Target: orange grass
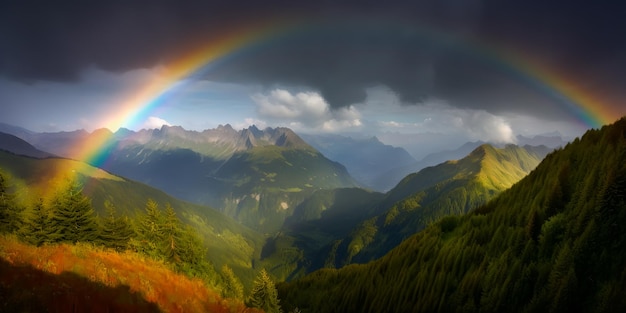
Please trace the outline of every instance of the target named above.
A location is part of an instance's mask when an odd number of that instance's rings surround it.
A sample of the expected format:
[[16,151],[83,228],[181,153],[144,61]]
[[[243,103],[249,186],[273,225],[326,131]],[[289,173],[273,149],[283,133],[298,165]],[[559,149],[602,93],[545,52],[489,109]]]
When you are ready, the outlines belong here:
[[[113,288],[117,287],[128,286],[131,294],[137,294],[149,302],[157,304],[160,310],[167,312],[259,312],[245,307],[241,301],[221,298],[217,292],[209,289],[201,280],[191,278],[174,272],[163,263],[152,260],[136,253],[130,252],[119,253],[85,244],[71,245],[65,244],[37,247],[25,244],[11,237],[0,237],[0,257],[13,266],[31,266],[36,269],[57,275],[67,272],[86,278],[92,282]],[[6,278],[8,273],[0,273],[0,281]]]

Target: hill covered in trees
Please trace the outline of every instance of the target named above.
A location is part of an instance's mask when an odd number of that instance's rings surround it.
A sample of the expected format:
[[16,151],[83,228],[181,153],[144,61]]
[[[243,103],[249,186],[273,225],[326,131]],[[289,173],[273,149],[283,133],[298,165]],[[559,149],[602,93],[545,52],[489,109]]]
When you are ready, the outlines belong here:
[[590,132],[563,148],[548,155],[532,173],[486,205],[479,206],[466,215],[445,217],[419,233],[409,238],[382,258],[364,265],[352,265],[339,269],[324,269],[292,282],[279,284],[279,295],[286,308],[298,306],[305,312],[332,312],[355,311],[380,312],[622,312],[626,310],[626,231],[626,118],[611,125]]
[[483,204],[521,179],[536,167],[549,150],[545,147],[518,146],[510,145],[499,149],[485,143],[462,159],[449,161],[407,176],[394,188],[385,194],[356,189],[340,189],[317,192],[297,207],[292,216],[286,220],[283,232],[266,241],[261,257],[271,252],[275,255],[269,259],[280,260],[277,255],[292,257],[282,259],[282,263],[298,263],[297,269],[287,280],[323,267],[337,268],[353,263],[364,263],[381,257],[404,240],[445,215],[452,214],[458,215],[466,213],[470,208]]

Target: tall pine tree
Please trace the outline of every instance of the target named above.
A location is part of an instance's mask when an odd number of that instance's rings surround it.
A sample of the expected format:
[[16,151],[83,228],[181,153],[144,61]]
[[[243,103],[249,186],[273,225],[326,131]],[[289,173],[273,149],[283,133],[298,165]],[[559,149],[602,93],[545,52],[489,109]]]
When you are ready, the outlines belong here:
[[250,307],[261,309],[268,313],[278,313],[282,312],[279,302],[277,291],[274,284],[265,269],[263,268],[255,280],[251,293],[246,303]]
[[160,227],[161,231],[161,239],[160,246],[162,254],[169,263],[177,264],[181,262],[181,223],[172,207],[167,203],[162,226]]
[[221,271],[223,283],[222,296],[226,298],[230,298],[243,299],[243,286],[238,278],[229,266],[225,264],[222,267]]
[[96,220],[94,209],[91,205],[90,199],[83,195],[81,186],[75,181],[70,181],[66,186],[58,191],[54,196],[51,204],[53,212],[52,219],[58,228],[61,236],[60,240],[71,243],[82,242],[92,242],[96,240],[98,235],[98,226]]
[[20,238],[26,242],[34,245],[41,246],[42,244],[53,243],[59,241],[61,237],[60,230],[52,219],[52,212],[50,208],[44,205],[43,200],[41,199],[30,209],[25,212],[23,220],[23,224],[18,233]]
[[105,205],[106,216],[101,221],[100,241],[104,246],[115,249],[119,251],[123,251],[128,247],[130,239],[135,235],[135,233],[127,216],[120,217],[117,213],[114,205],[110,202],[106,200]]
[[0,233],[10,233],[14,232],[18,229],[20,220],[19,215],[20,211],[15,198],[15,195],[12,191],[8,181],[8,175],[0,171]]
[[163,217],[157,203],[154,200],[150,199],[146,202],[145,213],[139,216],[137,223],[137,232],[138,238],[133,243],[135,250],[154,258],[161,258],[159,247],[163,237],[162,232]]

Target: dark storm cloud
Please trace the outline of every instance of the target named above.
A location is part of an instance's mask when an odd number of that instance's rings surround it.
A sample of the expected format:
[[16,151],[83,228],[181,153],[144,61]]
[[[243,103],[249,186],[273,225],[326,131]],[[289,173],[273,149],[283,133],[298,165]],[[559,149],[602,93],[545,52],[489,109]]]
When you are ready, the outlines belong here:
[[[315,21],[321,29],[260,50],[254,54],[223,64],[205,78],[217,81],[303,87],[318,90],[332,106],[338,107],[364,101],[366,87],[383,84],[394,90],[402,101],[415,104],[430,96],[445,98],[458,107],[480,108],[493,112],[511,111],[559,115],[559,110],[546,111],[545,99],[498,69],[457,48],[426,40],[410,29],[420,30],[424,25],[461,38],[486,40],[513,49],[521,49],[549,60],[560,67],[575,68],[581,76],[590,73],[600,78],[594,84],[608,85],[624,76],[613,64],[624,64],[626,28],[623,9],[617,1],[609,7],[599,4],[551,1],[464,1],[456,0],[397,2],[365,1],[338,4],[334,1],[312,1],[305,5],[298,1],[262,1],[145,2],[83,1],[71,4],[52,4],[36,5],[31,2],[4,3],[0,9],[0,73],[8,78],[26,81],[49,80],[70,81],[77,80],[82,69],[92,65],[112,72],[152,66],[172,60],[201,40],[210,40],[226,29],[262,17],[302,16]],[[402,25],[399,31],[378,28],[387,24]]]

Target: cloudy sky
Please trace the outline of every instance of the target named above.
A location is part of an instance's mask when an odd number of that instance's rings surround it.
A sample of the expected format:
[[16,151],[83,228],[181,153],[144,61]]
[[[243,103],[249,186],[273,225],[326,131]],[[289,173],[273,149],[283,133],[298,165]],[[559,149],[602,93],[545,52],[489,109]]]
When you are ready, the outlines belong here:
[[[239,129],[255,123],[257,127],[286,126],[303,133],[335,133],[363,136],[377,135],[384,141],[396,144],[447,144],[451,146],[470,140],[514,142],[516,135],[532,135],[558,132],[567,137],[577,136],[594,125],[585,117],[594,112],[601,122],[613,121],[626,113],[626,30],[625,7],[618,1],[485,1],[475,0],[403,1],[277,1],[156,1],[131,3],[127,1],[49,2],[2,1],[0,13],[0,121],[37,131],[66,131],[78,129],[159,127],[164,124],[180,125],[187,129],[201,130],[228,123]],[[108,117],[118,114],[133,93],[164,77],[171,66],[185,55],[231,35],[248,32],[268,23],[293,26],[235,50],[180,81],[146,115],[118,126]]]

